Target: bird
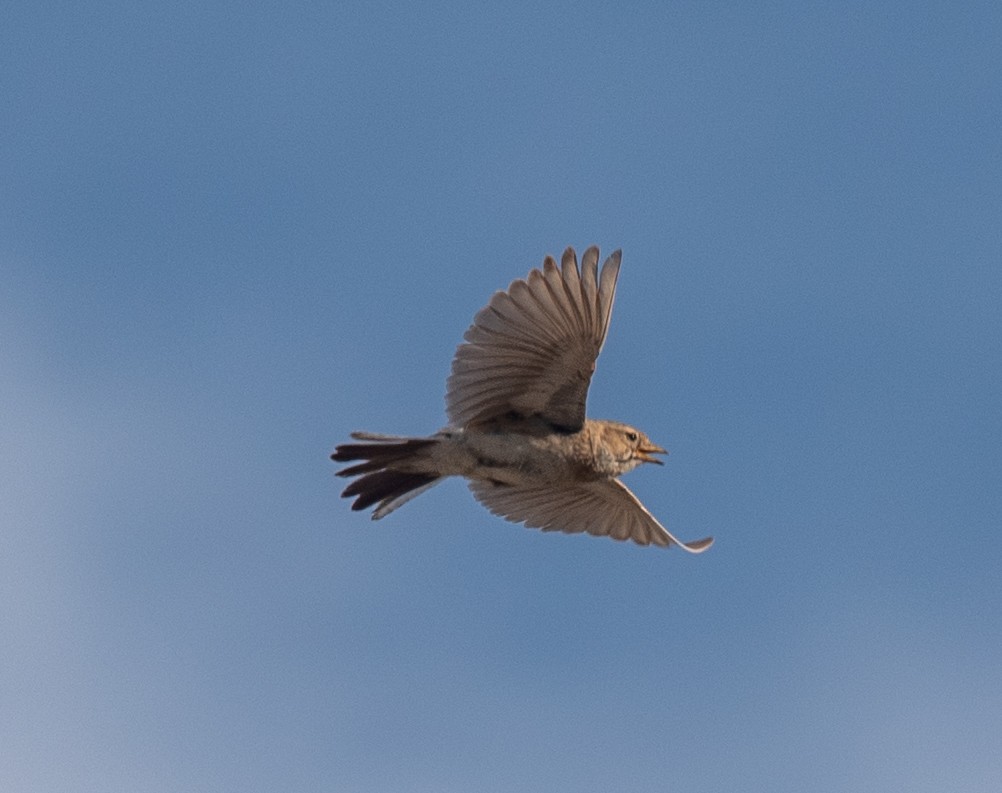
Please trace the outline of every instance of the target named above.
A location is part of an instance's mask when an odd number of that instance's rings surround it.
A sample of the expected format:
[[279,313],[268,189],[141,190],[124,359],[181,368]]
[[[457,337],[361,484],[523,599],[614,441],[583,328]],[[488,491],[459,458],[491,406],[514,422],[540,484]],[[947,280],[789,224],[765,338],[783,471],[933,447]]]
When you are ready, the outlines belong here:
[[585,418],[587,394],[597,359],[606,339],[622,257],[621,249],[612,253],[598,270],[599,249],[593,245],[583,252],[580,269],[574,248],[565,249],[559,265],[550,255],[524,279],[514,280],[506,291],[498,291],[475,316],[454,356],[446,386],[447,427],[430,436],[413,437],[367,432],[351,432],[352,443],[337,445],[331,457],[337,463],[354,463],[336,472],[340,477],[354,477],[341,496],[354,499],[352,510],[364,510],[375,505],[371,519],[380,519],[450,476],[465,477],[474,497],[494,515],[547,532],[580,533],[631,541],[642,546],[677,546],[691,553],[702,553],[714,542],[712,537],[684,543],[671,534],[618,478],[643,463],[664,464],[655,456],[668,453],[637,428],[617,421]]

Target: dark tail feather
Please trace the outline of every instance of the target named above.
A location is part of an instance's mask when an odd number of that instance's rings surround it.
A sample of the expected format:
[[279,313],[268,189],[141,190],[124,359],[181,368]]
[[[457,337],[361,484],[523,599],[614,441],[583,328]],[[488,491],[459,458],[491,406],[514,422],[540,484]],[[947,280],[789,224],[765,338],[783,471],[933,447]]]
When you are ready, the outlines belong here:
[[381,518],[438,481],[439,474],[413,470],[424,450],[436,443],[436,439],[385,436],[353,432],[353,438],[371,442],[339,445],[331,456],[335,462],[363,461],[336,472],[338,476],[360,476],[342,491],[342,497],[356,497],[351,509],[361,510],[378,503],[373,519]]
[[350,484],[342,493],[343,498],[357,496],[351,508],[356,511],[363,510],[378,502],[390,502],[416,489],[435,481],[438,477],[432,474],[406,473],[390,470],[380,470],[361,477]]
[[[336,447],[331,459],[337,462],[344,462],[356,460],[365,460],[366,462],[337,472],[339,476],[350,476],[383,467],[393,463],[413,459],[415,453],[436,443],[435,439],[419,438],[400,438],[393,440],[387,439],[369,443],[343,444]],[[359,432],[355,436],[366,437]]]

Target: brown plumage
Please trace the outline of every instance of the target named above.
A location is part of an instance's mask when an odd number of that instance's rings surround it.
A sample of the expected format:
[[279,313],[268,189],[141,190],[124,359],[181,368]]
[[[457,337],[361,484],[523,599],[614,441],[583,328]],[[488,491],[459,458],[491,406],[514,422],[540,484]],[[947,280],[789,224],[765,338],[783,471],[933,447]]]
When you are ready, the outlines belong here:
[[373,519],[381,518],[449,475],[468,478],[472,494],[494,514],[546,531],[581,532],[663,546],[675,544],[695,554],[711,546],[712,537],[685,544],[670,534],[617,478],[644,462],[661,464],[653,455],[666,453],[642,432],[620,422],[585,419],[587,390],[608,329],[621,259],[620,251],[613,252],[598,272],[598,248],[585,250],[580,272],[573,248],[566,249],[559,267],[550,256],[524,280],[514,281],[506,292],[496,292],[487,306],[477,314],[454,358],[446,398],[450,426],[429,437],[415,438],[355,432],[351,443],[338,446],[331,458],[338,462],[362,461],[338,471],[339,476],[358,477],[341,495],[356,498],[351,509],[360,510],[375,504]]

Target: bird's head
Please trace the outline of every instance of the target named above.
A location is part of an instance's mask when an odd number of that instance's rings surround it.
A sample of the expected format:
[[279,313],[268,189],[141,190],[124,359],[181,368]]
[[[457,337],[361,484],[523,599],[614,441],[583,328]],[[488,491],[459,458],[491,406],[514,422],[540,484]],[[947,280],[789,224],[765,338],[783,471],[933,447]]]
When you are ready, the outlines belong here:
[[617,475],[628,472],[642,463],[651,463],[662,465],[662,461],[651,455],[660,454],[667,454],[667,450],[652,442],[646,434],[635,428],[619,422],[609,421],[596,422],[599,426],[598,438],[599,442],[596,451],[601,464],[611,470]]

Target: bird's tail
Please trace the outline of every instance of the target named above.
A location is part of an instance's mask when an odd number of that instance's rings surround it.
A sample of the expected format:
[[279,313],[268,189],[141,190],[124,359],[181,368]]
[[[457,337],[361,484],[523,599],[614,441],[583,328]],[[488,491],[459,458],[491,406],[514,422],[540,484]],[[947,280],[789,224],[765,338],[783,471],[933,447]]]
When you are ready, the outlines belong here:
[[358,477],[345,488],[341,497],[356,497],[351,509],[360,511],[379,502],[372,515],[373,520],[381,518],[432,487],[445,477],[428,470],[428,451],[439,441],[434,438],[414,438],[353,431],[351,438],[361,442],[338,445],[330,458],[336,462],[363,461],[336,472],[338,476]]

